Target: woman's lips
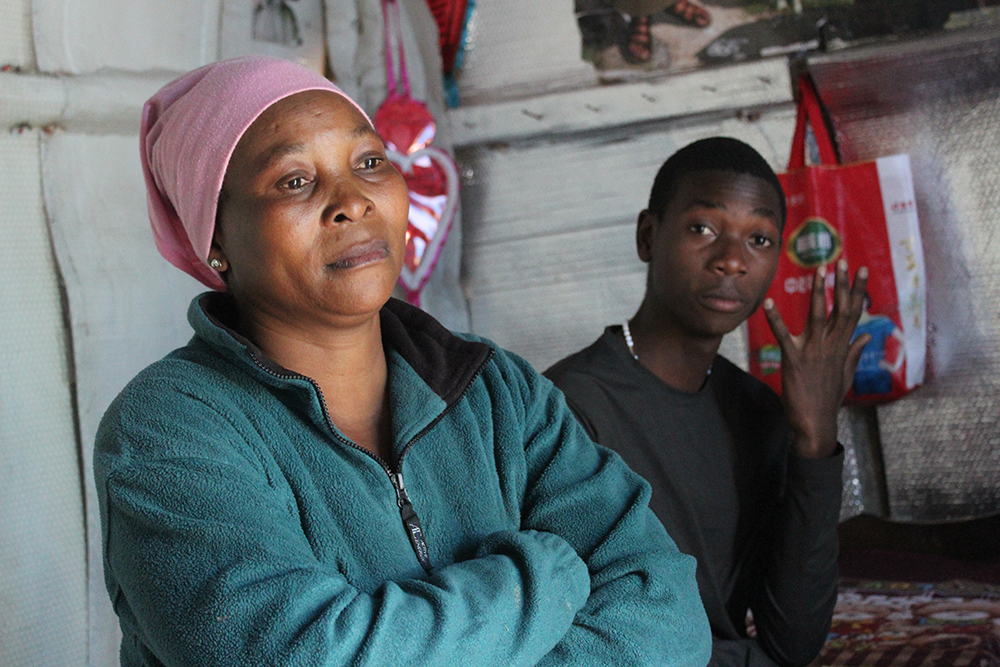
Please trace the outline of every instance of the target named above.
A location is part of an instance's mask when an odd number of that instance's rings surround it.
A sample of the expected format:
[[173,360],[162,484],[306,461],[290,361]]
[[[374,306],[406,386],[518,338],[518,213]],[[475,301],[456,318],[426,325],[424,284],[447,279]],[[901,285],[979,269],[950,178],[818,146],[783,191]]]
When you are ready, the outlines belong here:
[[378,239],[351,246],[334,260],[328,264],[326,268],[337,269],[348,269],[362,266],[385,259],[390,254],[387,242]]

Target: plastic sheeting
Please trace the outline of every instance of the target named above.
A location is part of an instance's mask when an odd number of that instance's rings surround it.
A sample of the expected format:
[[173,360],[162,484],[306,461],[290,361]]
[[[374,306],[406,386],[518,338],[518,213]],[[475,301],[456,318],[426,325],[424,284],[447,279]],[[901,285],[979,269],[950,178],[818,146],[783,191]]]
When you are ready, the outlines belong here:
[[937,520],[979,516],[1000,511],[1000,267],[1000,224],[996,215],[1000,186],[1000,27],[989,28],[884,48],[845,53],[814,60],[809,66],[836,128],[845,162],[905,152],[911,156],[927,272],[928,373],[924,387],[898,402],[877,408],[877,431],[884,460],[890,517],[903,520]]

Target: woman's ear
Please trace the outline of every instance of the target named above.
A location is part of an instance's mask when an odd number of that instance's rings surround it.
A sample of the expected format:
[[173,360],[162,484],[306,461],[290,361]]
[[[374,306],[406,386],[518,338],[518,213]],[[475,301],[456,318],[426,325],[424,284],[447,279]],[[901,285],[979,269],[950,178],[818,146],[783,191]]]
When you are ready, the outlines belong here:
[[225,253],[222,248],[223,240],[222,224],[223,209],[226,199],[225,192],[220,190],[218,198],[213,236],[208,257],[209,266],[213,269],[221,273],[225,272],[229,268]]
[[637,252],[639,259],[645,263],[649,263],[652,257],[653,234],[657,217],[654,213],[647,209],[643,209],[640,213],[637,220],[636,239]]
[[220,273],[223,273],[228,270],[228,262],[218,240],[219,234],[217,230],[213,239],[208,256],[208,263],[211,268]]

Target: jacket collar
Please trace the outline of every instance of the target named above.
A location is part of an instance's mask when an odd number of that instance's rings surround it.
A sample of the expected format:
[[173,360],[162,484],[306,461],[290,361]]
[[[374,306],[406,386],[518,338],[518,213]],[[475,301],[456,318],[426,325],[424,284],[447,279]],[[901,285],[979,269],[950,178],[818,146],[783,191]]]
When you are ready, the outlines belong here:
[[[397,353],[413,370],[429,388],[449,406],[459,399],[478,374],[493,353],[490,346],[482,342],[467,340],[452,333],[425,312],[398,299],[391,298],[380,311],[381,331],[384,345]],[[236,356],[245,362],[247,353],[255,364],[279,378],[306,379],[300,375],[281,366],[267,357],[259,348],[232,328],[237,319],[236,305],[230,294],[222,292],[207,292],[195,298],[189,307],[188,318],[197,335],[206,342],[230,357]]]

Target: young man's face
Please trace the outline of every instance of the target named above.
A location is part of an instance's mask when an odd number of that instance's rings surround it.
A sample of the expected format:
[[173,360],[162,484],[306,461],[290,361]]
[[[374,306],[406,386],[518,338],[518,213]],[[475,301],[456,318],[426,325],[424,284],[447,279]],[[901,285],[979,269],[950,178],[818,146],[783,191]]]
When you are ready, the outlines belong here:
[[775,274],[780,252],[780,196],[767,181],[755,176],[713,170],[690,173],[681,179],[676,193],[660,217],[646,210],[640,215],[637,233],[637,248],[640,259],[649,264],[646,299],[673,334],[701,338],[717,338],[735,329],[760,305]]

